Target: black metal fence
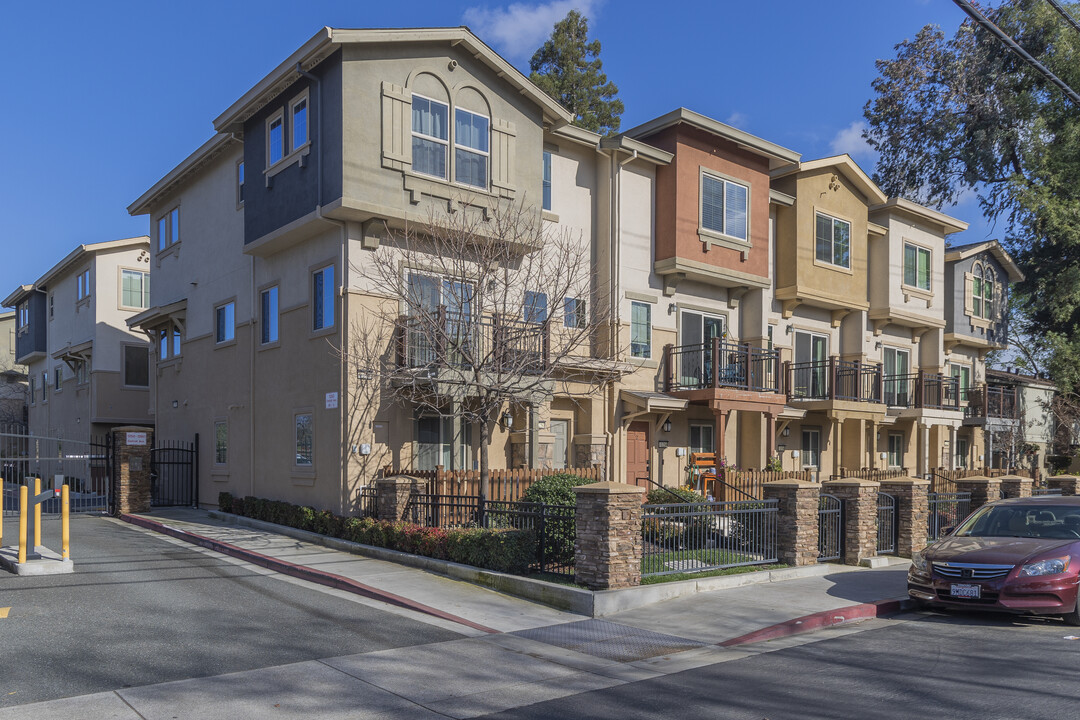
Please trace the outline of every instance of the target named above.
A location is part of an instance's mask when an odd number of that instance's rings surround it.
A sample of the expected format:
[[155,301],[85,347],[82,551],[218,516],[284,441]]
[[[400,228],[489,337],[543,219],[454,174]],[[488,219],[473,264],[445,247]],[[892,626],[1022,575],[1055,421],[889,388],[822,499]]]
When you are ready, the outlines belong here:
[[1032,492],[1033,496],[1062,496],[1062,488],[1035,488]]
[[897,506],[896,497],[885,493],[878,493],[877,510],[877,555],[892,554],[896,553],[898,528],[897,521]]
[[843,502],[840,498],[827,494],[821,494],[819,501],[818,546],[819,550],[818,561],[823,562],[841,560],[844,556],[844,531]]
[[151,505],[156,507],[169,506],[197,506],[198,460],[198,450],[199,438],[196,433],[194,442],[172,441],[161,443],[151,449]]
[[955,527],[970,514],[970,493],[965,492],[961,493],[929,493],[928,498],[929,511],[928,518],[927,538],[932,541],[941,538],[943,529]]
[[360,517],[377,517],[377,487],[373,485],[361,487],[358,493],[358,513]]
[[777,562],[777,532],[778,500],[644,505],[642,523],[643,545],[642,576],[698,572],[715,569]]
[[[8,515],[18,515],[18,486],[27,485],[32,491],[34,478],[40,479],[41,490],[57,489],[66,484],[70,492],[70,513],[107,512],[111,509],[112,448],[111,437],[92,438],[90,442],[29,434],[24,426],[0,425],[0,479],[3,483],[2,498],[3,512]],[[44,513],[60,513],[60,502],[59,498],[45,501],[41,506]]]
[[699,344],[665,347],[665,386],[667,391],[728,387],[763,392],[781,392],[779,351],[756,348],[747,345],[721,341],[717,338],[712,341]]

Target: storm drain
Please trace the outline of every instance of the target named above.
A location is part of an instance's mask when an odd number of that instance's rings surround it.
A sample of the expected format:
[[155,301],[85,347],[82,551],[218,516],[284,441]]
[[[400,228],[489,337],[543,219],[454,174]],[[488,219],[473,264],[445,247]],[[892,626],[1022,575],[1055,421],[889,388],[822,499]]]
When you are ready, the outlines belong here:
[[617,662],[630,662],[685,651],[705,646],[705,644],[683,638],[600,620],[586,620],[576,622],[513,632],[514,635]]

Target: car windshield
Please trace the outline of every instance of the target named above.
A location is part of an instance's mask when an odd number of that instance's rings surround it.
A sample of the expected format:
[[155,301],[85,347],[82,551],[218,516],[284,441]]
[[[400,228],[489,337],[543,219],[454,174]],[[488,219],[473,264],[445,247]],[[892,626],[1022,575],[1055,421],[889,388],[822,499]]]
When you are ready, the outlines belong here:
[[1025,505],[1009,504],[984,506],[959,527],[955,535],[975,537],[1017,537],[1059,539],[1080,538],[1080,505],[1053,505],[1039,504]]

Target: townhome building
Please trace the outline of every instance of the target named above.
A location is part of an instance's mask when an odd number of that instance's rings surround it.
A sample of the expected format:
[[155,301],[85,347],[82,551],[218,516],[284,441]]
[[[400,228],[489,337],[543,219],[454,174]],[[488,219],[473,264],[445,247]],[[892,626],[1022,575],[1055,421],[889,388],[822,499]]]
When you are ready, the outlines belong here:
[[149,347],[144,336],[130,331],[125,321],[147,306],[149,299],[149,239],[145,236],[79,246],[36,281],[19,287],[4,300],[4,306],[16,309],[16,362],[28,368],[28,423],[30,434],[88,442],[114,426],[150,423],[149,366]]
[[986,433],[992,460],[988,465],[998,467],[1034,469],[1040,473],[1047,473],[1047,455],[1054,453],[1060,420],[1054,409],[1054,398],[1058,390],[1055,384],[1045,377],[1038,374],[1026,374],[1012,369],[998,370],[987,368],[986,373],[987,381],[1007,392],[1010,388],[1015,391],[1017,425],[1006,432]]
[[10,432],[25,426],[27,418],[28,380],[25,367],[16,363],[16,317],[14,311],[0,312],[0,432]]

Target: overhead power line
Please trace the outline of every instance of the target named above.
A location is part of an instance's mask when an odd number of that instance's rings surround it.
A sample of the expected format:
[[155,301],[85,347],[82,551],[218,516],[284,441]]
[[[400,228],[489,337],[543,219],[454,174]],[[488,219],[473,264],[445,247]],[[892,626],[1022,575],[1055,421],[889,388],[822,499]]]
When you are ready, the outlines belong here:
[[987,18],[967,0],[953,0],[975,23],[999,39],[1009,50],[1022,59],[1059,88],[1076,106],[1080,108],[1080,95],[1062,80],[1031,55],[995,24]]
[[1056,0],[1046,0],[1077,32],[1080,32],[1080,24],[1067,9]]

